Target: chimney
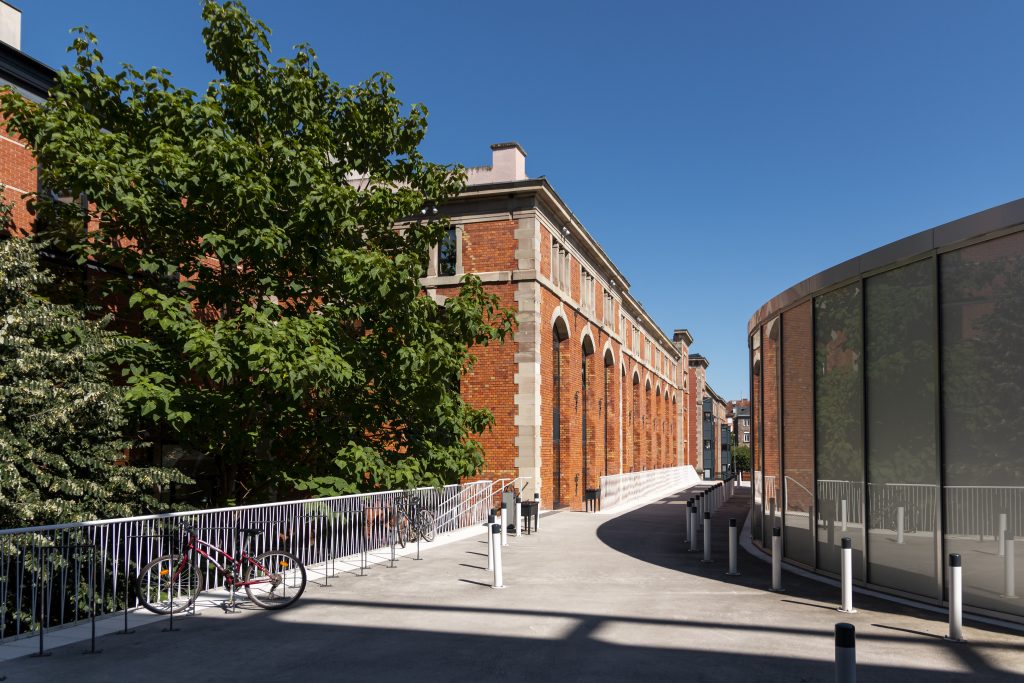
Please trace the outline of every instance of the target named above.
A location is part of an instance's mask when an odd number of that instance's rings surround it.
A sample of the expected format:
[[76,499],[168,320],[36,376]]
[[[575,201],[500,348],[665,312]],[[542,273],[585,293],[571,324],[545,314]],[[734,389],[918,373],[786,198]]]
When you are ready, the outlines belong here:
[[492,172],[495,181],[510,181],[527,179],[525,167],[526,154],[522,147],[516,142],[491,144],[492,154]]
[[0,0],[0,41],[9,45],[19,50],[21,49],[21,11],[6,2]]

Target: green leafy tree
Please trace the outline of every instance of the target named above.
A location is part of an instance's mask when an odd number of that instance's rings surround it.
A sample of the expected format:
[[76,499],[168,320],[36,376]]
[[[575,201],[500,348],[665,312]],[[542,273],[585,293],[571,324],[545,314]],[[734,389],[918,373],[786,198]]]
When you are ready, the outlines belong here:
[[734,445],[732,453],[733,458],[733,462],[737,471],[741,471],[745,472],[750,471],[751,460],[750,459],[750,450],[749,446],[743,445]]
[[[474,436],[492,424],[491,414],[463,403],[457,379],[473,365],[469,347],[505,337],[515,320],[473,277],[466,277],[460,292],[440,307],[418,287],[430,246],[442,240],[448,225],[431,208],[462,190],[464,171],[427,162],[417,149],[426,131],[426,107],[403,108],[386,73],[347,88],[324,75],[311,48],[299,45],[293,57],[271,62],[268,27],[250,17],[241,3],[204,2],[206,58],[219,75],[201,94],[175,86],[164,69],[108,71],[93,35],[81,30],[70,48],[76,55],[74,66],[61,71],[47,101],[39,106],[8,94],[2,101],[11,125],[37,154],[43,185],[91,200],[86,217],[80,204],[39,201],[37,210],[79,256],[122,268],[129,276],[106,281],[139,321],[138,343],[123,351],[130,400],[143,415],[178,435],[183,445],[210,455],[218,467],[222,501],[270,499],[284,495],[283,486],[325,495],[364,489],[445,483],[477,472],[484,461]],[[91,221],[91,231],[83,237],[82,219]]]
[[187,481],[177,471],[126,464],[126,450],[134,444],[123,436],[128,423],[123,389],[110,384],[106,361],[123,338],[104,328],[106,321],[90,321],[71,306],[55,304],[37,295],[49,282],[50,276],[38,268],[37,250],[28,239],[8,238],[0,241],[0,529],[130,515],[158,509],[155,492],[172,481]]

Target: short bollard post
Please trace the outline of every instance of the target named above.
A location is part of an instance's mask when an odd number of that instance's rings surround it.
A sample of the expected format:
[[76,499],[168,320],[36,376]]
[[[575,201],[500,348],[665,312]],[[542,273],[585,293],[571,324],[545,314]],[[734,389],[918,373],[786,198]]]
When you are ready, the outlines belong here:
[[740,575],[737,565],[738,545],[738,533],[737,520],[732,517],[729,521],[729,568],[726,575],[732,576],[736,576]]
[[684,523],[683,527],[684,537],[683,539],[684,543],[688,542],[690,533],[689,528],[689,503],[688,500],[685,504],[686,507],[684,513]]
[[835,683],[856,683],[855,629],[854,625],[847,623],[836,623],[835,628]]
[[690,506],[690,519],[689,552],[697,552],[697,542],[698,506],[696,503]]
[[535,492],[534,496],[534,500],[536,504],[536,515],[534,519],[534,529],[535,531],[539,530],[540,504],[540,494]]
[[838,611],[845,613],[855,613],[856,611],[853,606],[852,575],[852,539],[844,536],[841,540],[841,597],[842,603]]
[[959,642],[964,641],[962,630],[962,563],[961,554],[951,553],[948,560],[949,566],[949,629],[947,640]]
[[782,585],[782,569],[781,565],[782,559],[782,545],[781,528],[775,527],[772,531],[772,577],[771,592],[784,592]]
[[846,533],[848,524],[847,521],[848,513],[848,509],[847,500],[843,499],[841,502],[841,530]]
[[501,506],[500,517],[500,536],[501,546],[508,546],[507,527],[507,520],[508,514],[507,503],[503,502]]
[[520,538],[522,529],[522,504],[521,499],[518,495],[515,499],[515,536]]
[[904,535],[904,524],[905,508],[902,506],[897,507],[897,544],[905,544]]
[[494,549],[494,554],[493,575],[492,588],[498,589],[503,588],[502,560],[501,541],[502,530],[498,523],[491,526],[491,544]]
[[703,556],[702,563],[711,563],[711,513],[705,511],[703,523]]
[[998,532],[998,552],[999,556],[1003,556],[1005,552],[1005,543],[1007,527],[1007,513],[1000,513],[999,517]]
[[1013,534],[1008,534],[1005,539],[1004,544],[1004,592],[1003,597],[1010,598],[1017,598],[1015,591],[1015,539]]
[[496,517],[493,508],[488,515],[488,520],[485,528],[488,546],[487,563],[487,571],[493,571],[494,565],[494,545],[491,530],[495,523]]

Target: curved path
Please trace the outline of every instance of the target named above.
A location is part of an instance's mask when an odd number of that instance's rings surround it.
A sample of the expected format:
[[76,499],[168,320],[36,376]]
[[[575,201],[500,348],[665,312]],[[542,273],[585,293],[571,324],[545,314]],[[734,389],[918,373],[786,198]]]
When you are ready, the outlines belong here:
[[700,564],[700,554],[686,553],[682,539],[685,492],[616,515],[561,513],[542,517],[540,533],[511,539],[505,554],[505,590],[491,590],[483,535],[431,549],[418,561],[403,558],[395,568],[376,567],[364,577],[341,573],[327,588],[311,584],[296,607],[276,613],[244,608],[232,615],[213,610],[177,621],[180,630],[169,634],[154,624],[129,635],[101,637],[99,656],[82,656],[82,644],[63,647],[44,659],[21,658],[0,664],[0,673],[10,681],[217,681],[245,679],[303,681],[517,680],[528,681],[672,680],[705,681],[833,681],[833,624],[850,620],[858,630],[858,658],[861,680],[941,683],[947,681],[1012,681],[1024,673],[1024,635],[967,625],[968,644],[946,643],[943,616],[856,596],[857,615],[841,615],[834,610],[836,589],[786,574],[786,594],[767,593],[768,566],[741,552],[739,578],[724,576],[726,519],[746,516],[747,498],[735,497],[713,517],[714,564]]

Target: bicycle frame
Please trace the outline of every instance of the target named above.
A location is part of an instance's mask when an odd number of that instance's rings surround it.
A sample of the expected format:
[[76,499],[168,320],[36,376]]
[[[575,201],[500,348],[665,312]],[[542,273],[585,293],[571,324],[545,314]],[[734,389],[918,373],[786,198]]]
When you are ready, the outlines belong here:
[[[225,580],[225,585],[229,587],[241,587],[273,582],[268,577],[249,581],[239,581],[239,575],[235,568],[240,569],[243,563],[248,562],[269,575],[273,573],[269,569],[258,562],[242,548],[237,559],[227,552],[220,548],[199,538],[190,532],[188,543],[174,574],[171,580],[176,580],[187,564],[192,563],[198,566],[198,556],[200,555],[208,559]],[[215,557],[202,548],[204,547],[227,559],[229,571],[223,568]]]

